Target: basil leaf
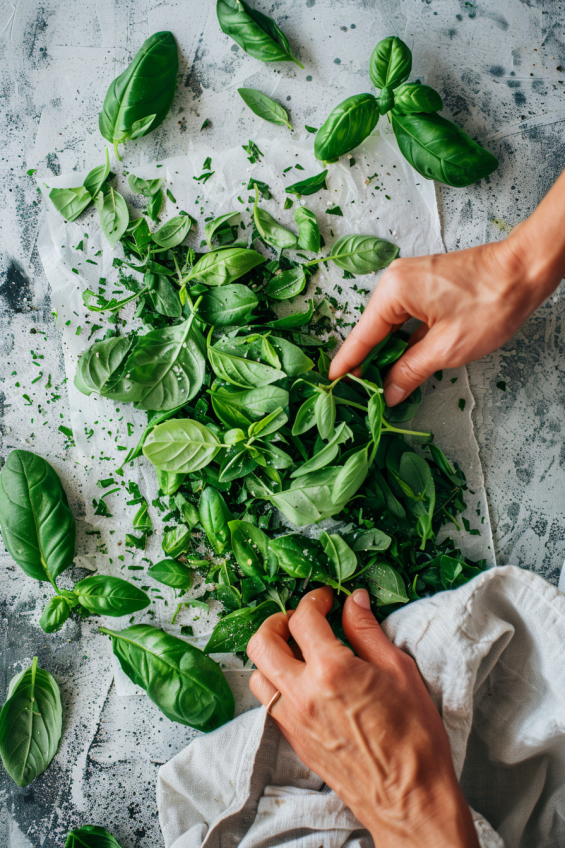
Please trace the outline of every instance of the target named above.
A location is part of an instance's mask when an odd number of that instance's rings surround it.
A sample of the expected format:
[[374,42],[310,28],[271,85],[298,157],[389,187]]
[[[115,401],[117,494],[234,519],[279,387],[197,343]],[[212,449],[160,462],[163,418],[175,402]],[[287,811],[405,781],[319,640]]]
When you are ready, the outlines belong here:
[[250,473],[257,467],[257,463],[245,445],[241,442],[229,448],[224,454],[220,467],[219,481],[222,483],[228,483],[245,476]]
[[326,440],[330,438],[334,431],[336,415],[336,403],[332,392],[320,392],[317,396],[314,410],[318,431],[322,439]]
[[121,578],[105,575],[93,575],[75,584],[73,591],[77,595],[80,605],[90,612],[115,617],[133,613],[145,608],[150,605],[150,599],[147,594],[137,587]]
[[214,487],[208,486],[203,491],[200,498],[199,507],[200,522],[215,553],[221,555],[229,545],[229,523],[233,518],[221,494]]
[[100,632],[107,634],[112,638],[114,652],[127,676],[146,691],[148,696],[169,719],[205,732],[215,729],[233,718],[235,706],[233,696],[220,667],[199,650],[188,643],[153,626],[140,624],[118,632],[100,628]]
[[243,0],[217,0],[216,10],[219,24],[222,31],[233,39],[246,52],[253,57],[263,62],[292,61],[302,68],[302,64],[292,55],[288,41],[285,36],[272,19],[252,8]]
[[231,547],[241,570],[247,577],[263,579],[267,570],[267,563],[269,556],[269,538],[262,530],[249,522],[241,520],[231,520],[229,524]]
[[387,422],[394,424],[409,421],[417,414],[422,402],[422,395],[420,387],[417,387],[403,402],[392,408],[385,408],[384,415]]
[[463,564],[459,561],[451,557],[445,555],[439,556],[440,577],[442,585],[446,590],[453,588],[453,585],[462,572],[463,570]]
[[189,419],[171,419],[156,426],[147,437],[143,449],[144,455],[158,468],[168,472],[183,473],[191,473],[203,468],[211,462],[218,452],[220,443],[216,435],[204,425],[197,421]]
[[417,112],[422,112],[429,113],[436,112],[442,109],[443,105],[440,95],[431,87],[420,83],[405,83],[394,92],[394,106],[398,112],[406,114]]
[[434,179],[445,184],[456,187],[465,187],[491,174],[498,166],[498,160],[488,151],[475,142],[456,125],[436,114],[402,114],[393,109],[391,113],[391,122],[400,150],[412,167],[427,179]]
[[253,249],[228,247],[204,254],[196,263],[191,270],[188,276],[183,279],[183,283],[195,279],[207,285],[218,286],[225,285],[233,282],[263,262],[267,259]]
[[166,496],[170,496],[175,494],[184,481],[186,477],[185,473],[168,472],[158,468],[156,468],[156,473],[159,491]]
[[7,699],[0,713],[0,753],[5,769],[18,786],[25,787],[46,770],[56,753],[62,733],[62,708],[59,687],[54,677],[48,672],[38,667],[38,659],[34,657],[31,666],[12,679],[9,686]]
[[154,222],[158,222],[159,218],[159,213],[163,204],[164,196],[162,189],[158,189],[151,197],[147,206],[147,214]]
[[88,206],[92,200],[92,196],[87,188],[81,186],[77,188],[52,188],[49,193],[49,197],[55,207],[67,221],[71,222],[77,219]]
[[394,104],[394,96],[393,89],[389,87],[384,87],[380,92],[377,98],[377,101],[380,115],[384,115],[393,108]]
[[298,196],[308,196],[318,192],[319,190],[323,189],[327,190],[326,179],[328,171],[326,170],[316,175],[301,181],[299,181],[285,188],[286,193],[292,193]]
[[158,32],[146,40],[127,69],[112,82],[106,94],[102,110],[99,115],[99,128],[102,136],[115,146],[117,154],[117,145],[126,141],[130,138],[139,137],[158,127],[166,117],[174,98],[178,68],[178,58],[176,42],[171,32]]
[[295,312],[273,321],[267,323],[265,326],[274,329],[290,329],[299,328],[308,325],[314,313],[314,304],[313,300],[308,300],[308,307],[305,312]]
[[381,434],[384,406],[383,394],[375,392],[368,401],[368,422],[373,441],[375,446],[378,446],[380,440]]
[[147,574],[159,583],[184,591],[188,591],[192,587],[193,572],[188,566],[170,559],[166,559],[159,562],[149,568]]
[[190,529],[184,525],[179,525],[164,534],[162,542],[162,549],[166,556],[174,558],[179,556],[185,552],[191,539]]
[[191,528],[195,526],[199,521],[198,513],[194,505],[188,501],[180,492],[175,498],[175,504],[181,513],[186,524]]
[[323,530],[319,538],[330,565],[330,571],[333,571],[333,575],[339,584],[351,577],[355,572],[357,568],[357,558],[354,552],[338,534],[329,534]]
[[380,530],[376,528],[359,535],[354,541],[352,546],[354,551],[381,551],[386,550],[391,546],[392,538]]
[[227,427],[247,427],[254,420],[258,420],[263,416],[269,414],[280,407],[284,408],[288,406],[289,396],[287,391],[275,386],[270,385],[261,388],[239,391],[229,391],[225,389],[219,389],[209,392],[214,412]]
[[334,108],[316,135],[314,146],[314,153],[316,158],[324,162],[336,161],[340,157],[356,147],[369,136],[376,126],[379,118],[379,111],[376,99],[372,94],[359,94],[348,98]]
[[379,89],[387,87],[395,88],[405,81],[410,74],[412,66],[412,54],[407,45],[399,38],[395,36],[389,36],[378,43],[372,53],[369,66],[369,74],[372,84]]
[[288,468],[294,464],[293,459],[286,453],[271,442],[262,440],[263,441],[256,441],[254,447],[259,448],[259,454],[254,457],[258,464],[262,465],[267,470],[275,469],[279,470]]
[[283,371],[290,377],[296,377],[309,371],[313,368],[314,364],[312,360],[304,354],[300,348],[287,340],[277,336],[271,338],[272,343],[276,350],[280,358]]
[[0,527],[5,546],[14,560],[28,576],[40,581],[54,582],[57,577],[72,564],[75,554],[76,526],[64,489],[55,471],[43,458],[25,450],[14,450],[9,453],[0,475]]
[[78,829],[68,832],[65,848],[120,848],[120,846],[115,838],[102,827],[93,825],[86,825]]
[[[122,307],[135,300],[141,295],[145,293],[146,289],[143,289],[118,301],[117,299],[112,297],[108,302],[102,295],[96,294],[87,288],[82,294],[82,298],[85,305],[90,311],[101,313],[108,312],[117,313]],[[97,305],[93,305],[91,301],[92,297],[96,298]]]
[[346,423],[342,422],[338,427],[329,442],[325,445],[312,457],[301,465],[290,475],[292,479],[298,478],[319,470],[330,464],[335,459],[339,452],[339,445],[349,439],[352,435]]
[[427,461],[414,452],[408,451],[403,453],[400,458],[399,471],[399,483],[405,487],[409,487],[408,496],[417,500],[423,499],[428,501],[435,497],[435,488],[430,468]]
[[298,409],[292,429],[292,435],[295,436],[301,435],[311,429],[316,424],[316,407],[318,396],[314,395],[306,400]]
[[293,480],[289,489],[285,491],[269,495],[270,502],[280,510],[287,519],[297,526],[301,526],[322,520],[338,513],[344,507],[344,501],[335,503],[332,499],[332,489],[340,470],[339,468],[329,467]]
[[249,607],[237,610],[223,617],[216,626],[205,648],[205,653],[232,653],[245,651],[249,641],[266,619],[280,611],[278,605],[273,601],[266,601],[253,608]]
[[201,388],[204,377],[206,361],[205,354],[205,342],[201,334],[192,324],[193,315],[183,323],[151,331],[144,336],[138,337],[134,348],[127,361],[128,372],[126,376],[146,389],[142,399],[137,402],[140,408],[152,410],[166,410],[179,406],[182,401],[189,402]]
[[372,462],[369,456],[369,446],[367,445],[362,449],[349,457],[340,471],[334,483],[332,494],[332,500],[335,502],[348,502],[361,486],[367,475]]
[[409,599],[406,593],[405,584],[397,570],[384,561],[376,563],[365,570],[363,576],[367,584],[369,590],[378,600],[378,606],[396,603],[407,603]]
[[463,486],[465,483],[465,479],[461,472],[456,471],[439,447],[432,443],[427,446],[431,453],[435,463],[451,482],[458,486]]
[[128,185],[133,194],[140,194],[148,198],[153,197],[161,188],[163,184],[163,179],[159,178],[147,180],[136,176],[131,172],[128,177]]
[[317,572],[323,570],[326,564],[326,560],[319,542],[301,534],[292,533],[283,535],[269,541],[269,548],[276,557],[280,567],[293,578],[302,579],[312,576]]
[[158,230],[152,234],[152,238],[155,243],[164,248],[172,248],[182,243],[188,234],[193,223],[193,219],[188,215],[179,215],[169,220]]
[[298,248],[312,251],[318,253],[321,246],[321,237],[319,228],[315,214],[310,210],[305,207],[300,206],[295,210],[294,215],[295,220],[299,228],[299,236],[297,246]]
[[49,600],[42,613],[39,623],[43,631],[47,633],[51,633],[59,631],[70,615],[71,609],[64,597],[57,595]]
[[396,245],[374,236],[347,235],[340,238],[333,246],[329,257],[341,268],[355,275],[363,275],[382,269],[391,263],[398,255],[399,249]]
[[288,414],[280,407],[270,413],[262,419],[251,424],[248,429],[248,435],[255,438],[259,437],[263,438],[273,434],[283,426],[288,420]]
[[287,112],[282,106],[264,94],[257,90],[250,88],[239,88],[238,92],[246,104],[254,114],[272,123],[287,126],[291,131],[293,128],[289,121]]
[[256,307],[259,301],[257,297],[247,286],[239,284],[231,284],[204,292],[198,311],[198,317],[209,324],[222,327],[242,324],[251,311]]
[[296,267],[287,270],[278,275],[273,276],[269,281],[263,292],[267,296],[276,300],[285,300],[296,296],[304,289],[306,282],[306,278],[304,270],[300,267]]
[[253,216],[255,225],[260,236],[266,243],[281,250],[287,249],[291,249],[297,246],[297,236],[279,223],[265,210],[258,207],[258,190],[255,186],[255,200]]
[[106,148],[106,161],[105,165],[99,166],[91,170],[88,174],[83,183],[84,188],[86,188],[93,199],[99,192],[108,178],[110,173],[110,165],[108,148]]
[[129,223],[129,212],[124,198],[110,186],[107,192],[98,194],[95,202],[99,213],[101,229],[107,240],[111,248],[114,249],[124,233]]
[[182,317],[182,306],[178,292],[168,278],[164,276],[157,276],[150,274],[147,279],[152,279],[151,297],[155,311],[162,315],[169,317]]
[[124,376],[125,364],[133,339],[125,337],[113,337],[95,343],[83,353],[79,359],[74,381],[75,387],[88,396],[94,391],[106,397],[110,397],[116,401],[125,401],[129,402],[138,401],[143,397],[146,389]]
[[217,376],[231,384],[245,388],[255,388],[267,385],[285,377],[286,373],[280,370],[237,354],[243,351],[241,347],[230,347],[218,341],[216,345],[208,348],[208,357],[210,365]]
[[216,218],[205,225],[205,235],[208,246],[212,249],[211,242],[216,232],[221,229],[231,220],[240,215],[240,212],[228,212]]

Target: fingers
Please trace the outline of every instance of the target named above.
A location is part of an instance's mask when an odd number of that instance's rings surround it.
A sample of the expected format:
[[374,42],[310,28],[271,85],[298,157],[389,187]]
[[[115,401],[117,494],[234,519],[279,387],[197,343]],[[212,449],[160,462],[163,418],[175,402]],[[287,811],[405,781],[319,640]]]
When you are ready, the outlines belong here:
[[288,643],[290,636],[288,616],[278,613],[268,618],[250,640],[247,647],[247,655],[268,680],[278,689],[283,691],[300,670],[303,663],[296,659],[292,650]]
[[289,624],[290,632],[298,644],[307,664],[315,658],[321,658],[329,652],[335,653],[339,648],[341,644],[334,635],[326,617],[333,605],[333,591],[328,587],[322,587],[312,591],[303,597],[296,611]]
[[357,654],[360,658],[377,665],[382,664],[384,658],[390,650],[391,643],[381,629],[370,608],[370,597],[366,589],[358,589],[346,600],[342,616],[342,622],[345,634]]
[[252,673],[249,682],[249,688],[253,695],[265,706],[271,701],[277,690],[275,686],[268,680],[263,673],[257,670]]
[[425,336],[411,345],[397,362],[393,364],[387,375],[384,387],[384,397],[387,405],[393,407],[400,403],[428,378],[438,370],[446,366],[448,346],[447,340],[435,326],[431,331],[422,334]]
[[395,282],[395,276],[389,274],[384,276],[375,290],[361,318],[349,335],[335,357],[330,368],[329,379],[333,380],[353,369],[361,363],[372,349],[391,331],[392,327],[403,324],[410,316],[397,300],[397,286]]

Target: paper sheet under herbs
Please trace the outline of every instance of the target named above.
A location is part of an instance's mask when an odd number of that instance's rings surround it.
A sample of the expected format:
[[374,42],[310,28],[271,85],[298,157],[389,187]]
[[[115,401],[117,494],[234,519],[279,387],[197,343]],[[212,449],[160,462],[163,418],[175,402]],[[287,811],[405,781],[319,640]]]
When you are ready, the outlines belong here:
[[[102,338],[110,323],[105,316],[88,311],[81,296],[87,288],[97,293],[100,276],[106,279],[105,297],[112,297],[119,277],[113,258],[123,258],[120,245],[112,252],[101,234],[96,210],[87,211],[78,222],[66,224],[47,198],[48,191],[43,190],[47,211],[40,235],[39,251],[52,291],[52,302],[62,336],[76,456],[85,479],[85,516],[98,534],[91,537],[98,571],[118,575],[142,585],[155,601],[150,611],[137,614],[134,620],[150,622],[178,635],[181,625],[191,625],[199,646],[217,619],[213,601],[210,613],[188,607],[182,609],[174,626],[169,625],[176,603],[173,590],[156,584],[143,573],[149,565],[165,557],[161,550],[162,526],[154,468],[142,457],[126,467],[124,479],[114,473],[141,434],[146,421],[146,412],[93,395],[87,397],[77,391],[73,383],[78,357],[94,340]],[[253,192],[246,188],[251,177],[267,183],[274,198],[260,201],[262,206],[292,230],[296,231],[293,212],[300,202],[316,214],[328,253],[333,241],[345,234],[373,234],[398,244],[401,257],[444,252],[433,185],[414,172],[401,155],[387,127],[367,140],[354,154],[329,167],[327,189],[300,200],[285,193],[285,187],[323,170],[312,154],[312,140],[256,141],[264,156],[252,165],[241,146],[218,152],[205,145],[193,146],[187,155],[135,168],[136,175],[146,178],[162,177],[175,200],[168,199],[161,213],[161,222],[185,210],[198,220],[187,241],[198,250],[204,235],[204,219],[233,210],[241,212],[244,223],[249,224]],[[444,453],[461,464],[469,484],[465,517],[475,534],[451,532],[469,558],[495,561],[483,478],[471,418],[473,402],[464,367],[444,372],[442,382],[432,379],[424,389],[424,402],[410,429],[431,429]],[[380,275],[343,279],[343,272],[330,262],[327,270],[322,264],[299,303],[329,295],[344,306],[334,312],[344,337],[358,316],[358,307],[367,301]],[[147,500],[155,531],[144,552],[125,547],[125,535],[131,532],[137,505],[126,504],[133,497],[124,490],[127,480],[134,480]],[[147,199],[130,193],[125,175],[119,174],[117,186],[132,209],[145,210]],[[52,180],[48,188],[80,186],[86,174],[73,173]],[[119,489],[105,498],[111,518],[95,515],[95,504],[105,492]],[[125,331],[135,326],[133,304],[121,310]],[[198,182],[206,157],[211,157],[212,177]],[[121,672],[117,677],[119,691],[131,691],[132,686]],[[226,665],[234,669],[241,665],[235,658],[225,656]],[[294,199],[292,209],[283,209],[287,197]],[[203,585],[192,590],[193,597],[204,592]],[[280,312],[290,311],[288,304],[282,304]],[[107,488],[101,488],[97,481],[104,480]]]

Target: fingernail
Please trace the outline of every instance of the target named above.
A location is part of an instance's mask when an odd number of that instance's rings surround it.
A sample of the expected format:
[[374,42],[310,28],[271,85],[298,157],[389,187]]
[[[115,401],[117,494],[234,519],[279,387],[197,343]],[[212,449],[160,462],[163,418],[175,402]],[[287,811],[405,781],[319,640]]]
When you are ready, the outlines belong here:
[[352,595],[353,600],[357,604],[362,608],[367,610],[371,608],[370,598],[367,590],[363,589],[357,589]]
[[408,393],[405,390],[393,383],[389,383],[384,389],[385,400],[388,406],[395,406],[404,400]]

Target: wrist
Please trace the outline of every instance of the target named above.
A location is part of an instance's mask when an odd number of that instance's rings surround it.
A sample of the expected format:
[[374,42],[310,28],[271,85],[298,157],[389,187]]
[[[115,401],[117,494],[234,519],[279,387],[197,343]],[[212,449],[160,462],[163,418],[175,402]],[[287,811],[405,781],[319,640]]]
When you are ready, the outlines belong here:
[[558,286],[565,272],[565,251],[560,239],[548,240],[540,231],[540,226],[534,215],[515,227],[507,238],[496,245],[501,255],[501,260],[509,269],[512,277],[530,290],[532,297],[540,303],[552,294]]

